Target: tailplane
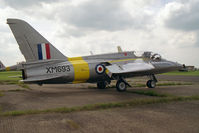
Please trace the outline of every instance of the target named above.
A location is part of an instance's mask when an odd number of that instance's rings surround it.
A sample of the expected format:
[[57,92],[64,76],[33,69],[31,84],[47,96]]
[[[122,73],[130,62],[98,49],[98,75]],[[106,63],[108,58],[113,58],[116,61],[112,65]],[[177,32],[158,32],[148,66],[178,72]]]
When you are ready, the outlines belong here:
[[117,46],[118,52],[119,53],[123,52],[120,46]]
[[55,59],[61,59],[65,60],[68,58],[65,56],[58,50],[47,40],[31,26],[29,24],[22,20],[16,19],[7,19],[7,23],[12,31],[17,42],[19,46],[21,52],[24,56],[27,62],[42,60]]

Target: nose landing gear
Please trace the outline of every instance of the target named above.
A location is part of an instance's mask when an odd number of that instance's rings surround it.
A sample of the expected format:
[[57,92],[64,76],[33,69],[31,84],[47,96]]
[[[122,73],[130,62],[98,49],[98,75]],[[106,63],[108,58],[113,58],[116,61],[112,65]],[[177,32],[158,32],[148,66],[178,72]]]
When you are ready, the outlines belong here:
[[156,75],[149,75],[150,79],[151,80],[148,80],[146,84],[148,88],[155,88],[156,86],[157,80],[155,76]]

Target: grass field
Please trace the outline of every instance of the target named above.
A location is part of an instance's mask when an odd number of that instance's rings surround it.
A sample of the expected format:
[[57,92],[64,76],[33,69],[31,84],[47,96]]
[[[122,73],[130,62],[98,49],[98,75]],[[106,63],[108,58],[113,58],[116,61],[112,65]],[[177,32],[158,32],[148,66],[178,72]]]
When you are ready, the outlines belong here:
[[199,76],[199,71],[194,71],[186,72],[172,71],[174,72],[163,73],[163,75],[177,75],[190,76]]
[[0,72],[0,84],[6,83],[11,84],[19,83],[17,82],[22,79],[20,77],[21,75],[21,71],[3,71],[5,72]]

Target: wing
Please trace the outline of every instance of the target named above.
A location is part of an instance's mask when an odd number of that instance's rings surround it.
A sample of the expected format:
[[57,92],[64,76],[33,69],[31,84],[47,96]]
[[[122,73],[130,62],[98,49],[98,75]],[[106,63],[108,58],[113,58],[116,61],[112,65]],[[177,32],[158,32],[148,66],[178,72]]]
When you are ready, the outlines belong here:
[[110,64],[112,65],[106,66],[107,71],[108,69],[107,74],[110,76],[108,77],[112,77],[112,75],[132,75],[136,73],[136,74],[139,73],[140,73],[141,76],[143,72],[144,73],[153,69],[154,69],[154,67],[151,63],[147,62],[145,62],[142,60],[138,61],[134,60],[133,62],[115,62]]

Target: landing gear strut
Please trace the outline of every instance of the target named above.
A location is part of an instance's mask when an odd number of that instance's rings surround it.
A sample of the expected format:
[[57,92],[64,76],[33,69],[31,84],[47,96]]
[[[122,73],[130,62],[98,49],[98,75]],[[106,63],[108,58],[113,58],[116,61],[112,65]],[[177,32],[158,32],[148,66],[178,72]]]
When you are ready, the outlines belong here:
[[105,89],[107,84],[106,83],[105,81],[100,81],[102,82],[97,82],[97,88],[100,89]]
[[156,79],[155,75],[149,75],[150,79],[151,80],[148,80],[146,84],[148,88],[155,88],[156,86],[157,79]]
[[111,81],[99,81],[101,82],[97,82],[97,88],[100,89],[105,89],[107,85],[111,83]]

